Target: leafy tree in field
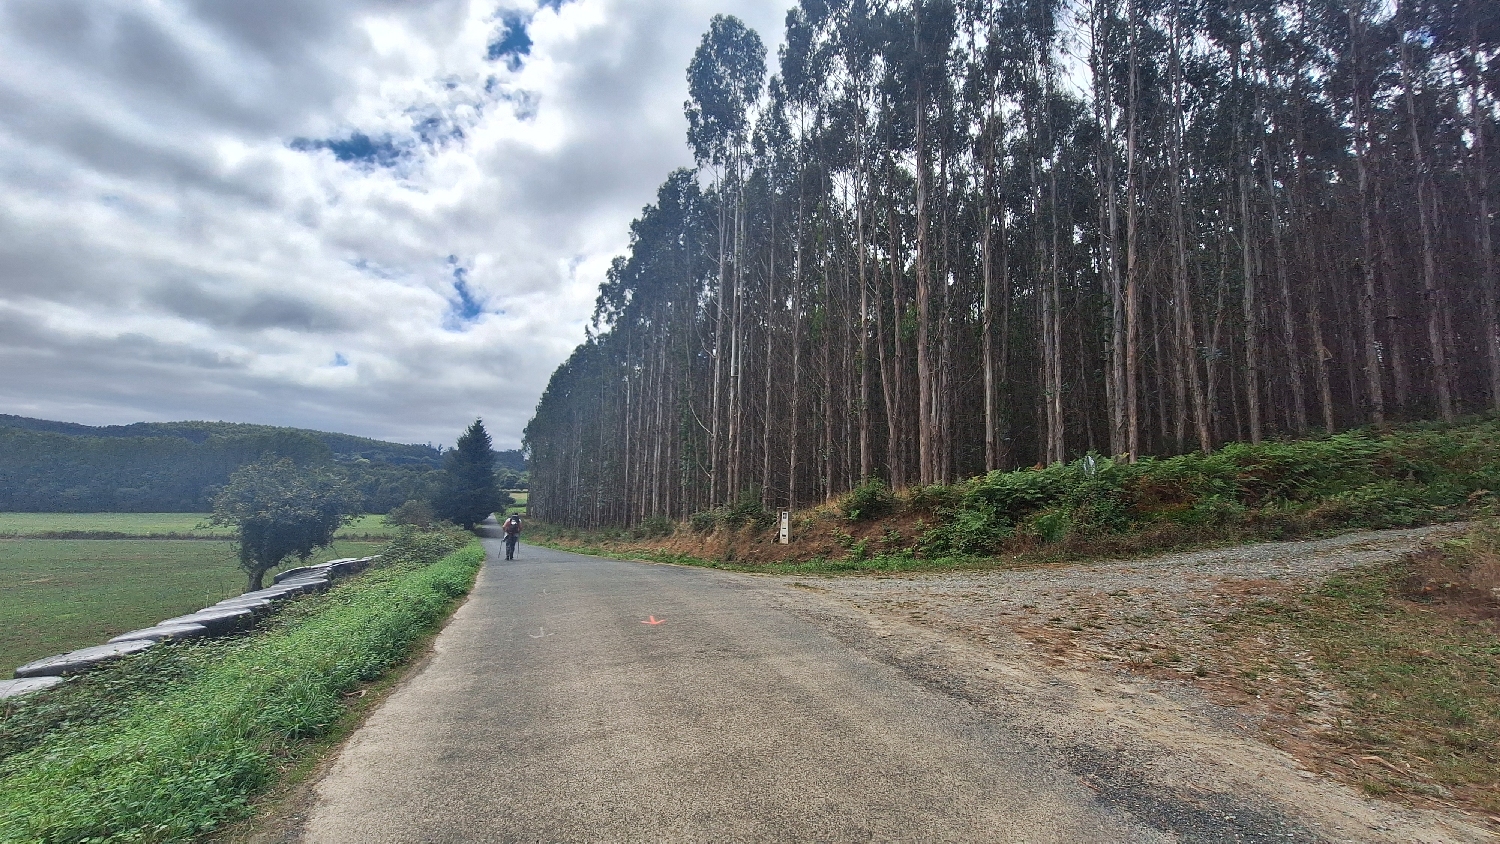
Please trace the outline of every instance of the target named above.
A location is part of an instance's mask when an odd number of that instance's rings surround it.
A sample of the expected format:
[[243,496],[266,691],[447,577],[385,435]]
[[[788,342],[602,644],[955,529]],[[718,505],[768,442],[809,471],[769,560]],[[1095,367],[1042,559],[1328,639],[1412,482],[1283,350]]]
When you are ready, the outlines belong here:
[[215,496],[212,523],[237,527],[240,567],[248,574],[248,590],[262,589],[264,574],[293,556],[305,561],[315,549],[331,545],[337,529],[358,514],[359,493],[341,477],[323,469],[298,467],[291,459],[270,457],[241,466],[230,475],[228,484]]
[[443,476],[439,484],[439,490],[433,504],[437,516],[469,529],[514,502],[510,497],[500,490],[494,467],[494,457],[489,436],[481,421],[477,419],[458,440],[456,448],[446,454]]
[[390,510],[384,520],[387,525],[408,525],[424,529],[429,528],[436,519],[435,515],[431,506],[427,501],[412,499]]

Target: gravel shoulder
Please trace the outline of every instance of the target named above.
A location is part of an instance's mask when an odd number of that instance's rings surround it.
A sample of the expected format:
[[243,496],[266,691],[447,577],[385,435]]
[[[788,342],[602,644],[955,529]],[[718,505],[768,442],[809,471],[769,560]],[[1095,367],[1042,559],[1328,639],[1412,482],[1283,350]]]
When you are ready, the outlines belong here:
[[[1393,560],[1431,539],[1458,533],[1463,525],[1447,525],[1406,530],[1363,532],[1316,540],[1270,543],[1038,569],[879,576],[787,579],[785,606],[833,631],[848,645],[1013,724],[1059,750],[1105,802],[1145,816],[1159,806],[1194,807],[1204,815],[1261,812],[1266,841],[1298,839],[1297,826],[1329,841],[1430,842],[1500,841],[1500,825],[1453,809],[1412,807],[1369,798],[1348,786],[1321,775],[1297,758],[1298,736],[1328,728],[1337,714],[1337,692],[1310,684],[1291,705],[1268,694],[1265,702],[1235,695],[1204,672],[1202,656],[1215,646],[1213,625],[1254,602],[1304,587],[1343,569]],[[1284,836],[1273,833],[1281,818],[1290,819]]]

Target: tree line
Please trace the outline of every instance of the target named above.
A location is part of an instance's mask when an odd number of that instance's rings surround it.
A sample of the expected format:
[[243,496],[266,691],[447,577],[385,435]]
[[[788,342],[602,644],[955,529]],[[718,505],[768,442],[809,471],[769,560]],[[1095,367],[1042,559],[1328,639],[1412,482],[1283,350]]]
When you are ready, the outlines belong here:
[[[0,511],[41,512],[208,512],[215,496],[237,468],[267,458],[286,458],[298,466],[334,468],[351,489],[352,500],[361,512],[384,513],[408,500],[433,500],[440,494],[445,454],[437,448],[386,443],[347,435],[265,426],[218,423],[149,423],[101,428],[5,416],[0,419]],[[499,485],[506,489],[524,488],[527,480],[519,451],[493,453]]]
[[762,40],[734,17],[716,16],[689,65],[688,138],[699,167],[672,173],[631,228],[630,246],[602,284],[588,338],[554,374],[526,431],[535,515],[568,524],[623,524],[740,504],[797,508],[877,477],[898,488],[1071,459],[1088,451],[1132,459],[1415,418],[1445,419],[1500,407],[1494,223],[1500,5],[1479,0],[910,0],[804,0],[787,14],[785,44],[768,79]]

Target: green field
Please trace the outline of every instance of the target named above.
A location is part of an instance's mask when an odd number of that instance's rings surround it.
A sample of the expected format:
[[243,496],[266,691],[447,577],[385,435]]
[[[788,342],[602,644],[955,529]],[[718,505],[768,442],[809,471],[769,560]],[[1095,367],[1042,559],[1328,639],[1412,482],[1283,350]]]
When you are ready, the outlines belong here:
[[[210,515],[189,513],[28,513],[0,512],[0,538],[50,538],[65,534],[87,539],[87,534],[122,538],[129,537],[179,538],[231,538],[233,529],[225,526],[208,526]],[[382,515],[365,515],[341,529],[338,536],[349,539],[385,539],[395,536],[396,529],[384,524]]]
[[[0,539],[0,679],[6,679],[13,668],[36,658],[101,643],[113,635],[192,611],[243,591],[246,579],[236,566],[230,541],[134,539]],[[203,517],[190,514],[0,514],[0,530],[15,530],[15,516],[35,517],[37,524],[97,524],[99,519],[118,519],[142,532],[154,525],[193,525]],[[342,541],[313,559],[319,560],[377,553],[382,543]]]

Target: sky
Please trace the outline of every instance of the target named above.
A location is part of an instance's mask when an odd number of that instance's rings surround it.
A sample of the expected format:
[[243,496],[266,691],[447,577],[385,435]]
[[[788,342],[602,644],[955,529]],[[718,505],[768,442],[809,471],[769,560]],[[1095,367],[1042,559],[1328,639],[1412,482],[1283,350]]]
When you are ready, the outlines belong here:
[[686,65],[714,13],[735,14],[760,33],[774,59],[788,0],[493,0],[11,0],[0,4],[0,412],[98,425],[193,419],[297,426],[404,442],[452,443],[473,418],[482,417],[498,448],[515,448],[553,369],[581,342],[605,269],[628,244],[628,226],[672,169],[693,164],[685,139]]

